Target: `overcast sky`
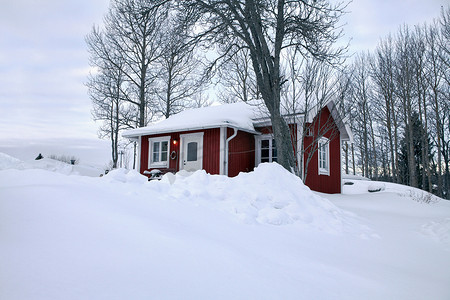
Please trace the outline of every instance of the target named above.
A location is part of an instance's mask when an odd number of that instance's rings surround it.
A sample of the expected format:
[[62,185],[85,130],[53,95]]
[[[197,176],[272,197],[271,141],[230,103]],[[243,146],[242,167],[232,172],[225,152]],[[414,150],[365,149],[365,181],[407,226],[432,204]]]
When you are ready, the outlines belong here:
[[[88,56],[84,39],[91,29],[93,24],[102,24],[102,19],[108,8],[109,0],[0,0],[0,151],[23,159],[30,158],[40,152],[44,154],[71,155],[79,156],[83,162],[104,164],[111,159],[108,141],[97,141],[97,125],[91,119],[91,104],[84,84],[89,71]],[[343,21],[348,24],[344,27],[346,39],[352,38],[350,51],[373,50],[380,39],[390,32],[395,33],[400,25],[405,23],[412,25],[430,21],[439,16],[441,6],[449,4],[445,0],[353,0]]]

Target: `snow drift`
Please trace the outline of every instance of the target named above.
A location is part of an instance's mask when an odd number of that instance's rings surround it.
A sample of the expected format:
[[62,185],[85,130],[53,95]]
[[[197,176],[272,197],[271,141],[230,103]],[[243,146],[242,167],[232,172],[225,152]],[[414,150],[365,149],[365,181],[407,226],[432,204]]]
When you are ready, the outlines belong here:
[[[31,162],[28,169],[18,161],[5,156],[0,166],[9,165],[0,172],[0,299],[284,299],[449,299],[448,281],[450,266],[448,255],[450,202],[425,203],[413,201],[410,197],[397,194],[393,187],[387,186],[386,191],[353,195],[324,195],[311,192],[299,179],[275,164],[263,164],[253,172],[231,178],[207,174],[203,171],[165,176],[162,180],[149,182],[140,174],[122,169],[112,171],[107,176],[94,178],[66,173],[64,165]],[[367,229],[364,224],[368,224],[380,238],[367,238]]]
[[203,170],[192,173],[180,172],[175,175],[167,173],[160,182],[155,181],[149,182],[149,187],[161,192],[161,197],[183,200],[197,205],[212,206],[220,210],[225,211],[234,215],[244,222],[251,224],[257,223],[275,225],[295,224],[332,233],[337,233],[346,231],[363,230],[368,229],[359,223],[353,215],[340,209],[326,199],[321,197],[314,193],[296,176],[288,172],[281,166],[275,163],[262,163],[253,172],[241,173],[233,178],[217,175],[209,175]]

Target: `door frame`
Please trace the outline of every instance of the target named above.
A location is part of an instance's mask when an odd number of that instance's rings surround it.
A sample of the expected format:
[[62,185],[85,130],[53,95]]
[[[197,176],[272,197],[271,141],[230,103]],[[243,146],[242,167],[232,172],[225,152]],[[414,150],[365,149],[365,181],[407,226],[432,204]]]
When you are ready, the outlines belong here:
[[204,138],[204,132],[195,132],[197,133],[181,134],[180,135],[180,151],[179,170],[184,170],[184,162],[185,158],[184,156],[186,153],[185,149],[186,139],[192,138],[194,139],[195,138],[199,140],[200,142],[198,149],[199,150],[198,155],[198,157],[200,161],[200,170],[203,169],[203,145],[204,141],[203,136]]

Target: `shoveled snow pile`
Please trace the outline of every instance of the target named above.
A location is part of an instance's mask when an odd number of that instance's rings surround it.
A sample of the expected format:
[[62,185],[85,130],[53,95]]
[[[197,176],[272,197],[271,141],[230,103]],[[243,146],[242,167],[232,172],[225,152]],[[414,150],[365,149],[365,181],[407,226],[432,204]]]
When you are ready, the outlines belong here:
[[[286,171],[282,166],[276,164],[262,163],[253,172],[241,173],[233,178],[216,175],[209,175],[203,170],[192,173],[180,172],[175,175],[166,173],[161,181],[154,181],[148,182],[153,194],[158,191],[160,199],[182,199],[197,205],[210,206],[235,215],[244,222],[252,224],[257,223],[276,225],[296,224],[332,233],[346,232],[350,231],[367,230],[365,226],[358,223],[355,216],[338,208],[329,201],[315,194],[296,176]],[[124,175],[115,171],[105,177],[114,176],[117,180],[122,181]]]
[[22,161],[18,159],[1,152],[0,153],[0,170],[13,169],[23,170],[30,169],[41,169],[59,173],[67,175],[78,175],[96,177],[104,172],[98,167],[87,165],[82,165],[78,164],[74,165],[69,164],[56,160],[48,158],[44,158],[37,160],[32,160]]

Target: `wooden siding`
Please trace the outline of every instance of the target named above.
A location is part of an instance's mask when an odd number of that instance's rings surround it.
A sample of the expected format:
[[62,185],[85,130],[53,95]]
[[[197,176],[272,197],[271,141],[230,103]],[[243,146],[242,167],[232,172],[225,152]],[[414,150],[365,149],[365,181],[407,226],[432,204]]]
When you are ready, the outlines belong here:
[[[249,172],[254,170],[255,164],[255,142],[254,135],[243,131],[238,131],[237,135],[229,143],[229,155],[228,172],[228,176],[232,177],[237,176],[241,172]],[[228,128],[227,133],[227,137],[231,137],[233,133],[233,129]]]
[[[166,172],[175,172],[179,171],[180,149],[181,144],[180,141],[180,135],[185,134],[204,132],[203,141],[203,168],[207,173],[214,174],[219,174],[220,166],[219,167],[220,155],[220,129],[218,128],[211,129],[179,132],[142,136],[141,143],[141,162],[140,173],[142,174],[146,171],[151,171],[153,168],[148,168],[149,154],[149,143],[147,139],[164,136],[171,136],[171,141],[169,150],[169,154],[174,150],[177,154],[176,159],[169,159],[169,168],[156,168]],[[173,140],[177,140],[177,144],[173,145]]]
[[326,130],[322,130],[321,135],[322,135],[330,140],[329,145],[329,175],[319,174],[318,157],[318,151],[315,151],[312,155],[308,165],[306,184],[310,189],[321,192],[328,193],[341,193],[341,163],[340,140],[340,133],[327,107],[325,107],[321,112],[319,116],[314,120],[312,124],[306,124],[312,127],[312,136],[306,136],[304,140],[304,145],[305,149],[304,160],[306,162],[311,149],[317,150],[317,147],[310,147],[313,141],[317,139],[319,131],[319,127],[322,128],[326,127]]

